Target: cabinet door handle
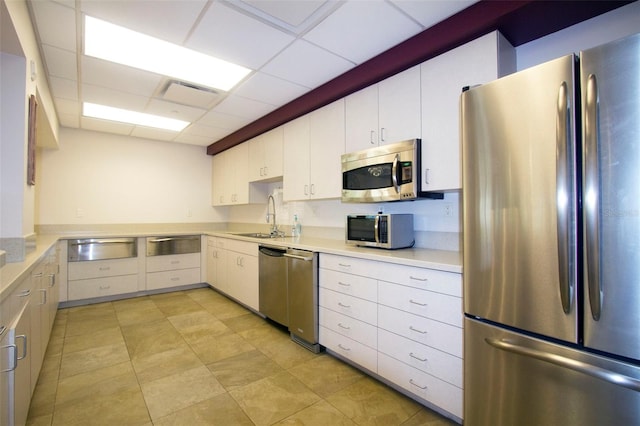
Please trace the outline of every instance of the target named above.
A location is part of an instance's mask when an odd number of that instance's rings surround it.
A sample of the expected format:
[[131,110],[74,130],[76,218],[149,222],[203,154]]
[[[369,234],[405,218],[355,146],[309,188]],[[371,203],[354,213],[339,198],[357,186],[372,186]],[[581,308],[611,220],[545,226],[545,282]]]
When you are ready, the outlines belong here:
[[47,303],[47,290],[45,289],[40,289],[40,291],[44,296],[42,301],[41,304],[44,305]]
[[49,287],[54,287],[56,283],[56,275],[54,274],[49,274],[50,282]]
[[371,145],[375,145],[376,144],[375,139],[375,132],[376,131],[372,130],[370,132],[370,143]]
[[31,293],[31,289],[27,289],[29,290],[25,290],[19,294],[18,295],[20,298],[29,296]]
[[[17,361],[22,360],[26,358],[27,356],[27,336],[25,335],[16,335],[15,339],[22,339],[23,341],[23,354],[20,358],[20,356],[17,356]],[[17,347],[16,349],[16,356],[17,354]]]
[[426,307],[428,305],[427,303],[423,303],[416,301],[412,299],[410,299],[410,303],[416,305],[423,307]]
[[427,334],[427,331],[424,331],[416,328],[412,326],[409,326],[409,329],[412,331],[417,332],[421,334]]
[[264,168],[264,176],[268,176],[268,168],[266,165]]
[[427,390],[427,386],[426,385],[422,386],[415,382],[413,381],[415,380],[411,379],[409,380],[410,384],[411,384],[416,387],[423,390]]
[[0,370],[0,373],[10,372],[16,369],[17,367],[18,358],[17,353],[17,347],[15,344],[11,344],[1,347],[0,348],[1,349],[11,349],[13,352],[13,356],[12,354],[11,358],[13,361],[13,366],[3,370]]
[[386,128],[382,127],[380,131],[380,141],[383,142],[385,141],[385,138]]
[[304,185],[304,195],[309,195],[309,185]]
[[311,184],[310,187],[310,193],[311,195],[315,195],[315,184]]
[[341,344],[338,344],[339,348],[340,348],[346,351],[350,351],[351,349],[346,347]]
[[423,358],[425,359],[419,357],[412,352],[409,353],[410,357],[411,357],[417,360],[422,362],[426,362],[427,360],[427,358]]
[[428,186],[430,184],[429,179],[429,173],[430,169],[428,168],[426,168],[425,171],[425,182]]

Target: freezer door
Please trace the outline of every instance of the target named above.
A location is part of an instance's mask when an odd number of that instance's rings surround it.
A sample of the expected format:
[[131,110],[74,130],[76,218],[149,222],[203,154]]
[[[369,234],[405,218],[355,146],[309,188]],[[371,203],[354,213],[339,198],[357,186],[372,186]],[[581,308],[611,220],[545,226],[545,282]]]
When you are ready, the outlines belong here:
[[469,425],[480,426],[574,425],[589,426],[638,424],[640,417],[640,367],[520,335],[467,318],[465,324],[464,422]]
[[575,56],[567,56],[472,89],[462,94],[461,103],[463,168],[464,274],[464,304],[466,313],[522,329],[568,341],[577,342],[576,275],[577,270],[576,257],[576,178],[575,157],[574,82]]
[[640,360],[640,34],[626,39],[583,52],[581,56],[581,80],[584,120],[584,219],[585,293],[585,345],[601,350]]

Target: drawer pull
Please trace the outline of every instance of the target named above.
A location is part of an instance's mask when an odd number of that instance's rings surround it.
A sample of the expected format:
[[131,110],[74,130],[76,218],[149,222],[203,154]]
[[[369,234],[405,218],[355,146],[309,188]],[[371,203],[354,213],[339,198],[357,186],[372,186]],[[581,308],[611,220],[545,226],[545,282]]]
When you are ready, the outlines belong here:
[[350,305],[346,305],[340,302],[338,302],[338,305],[341,307],[345,308],[349,308],[351,307]]
[[110,266],[106,266],[104,267],[100,267],[99,270],[102,271],[107,271],[111,269],[111,267]]
[[26,297],[30,295],[31,293],[31,289],[27,289],[29,290],[25,290],[19,294],[18,293],[18,297]]
[[409,380],[410,384],[411,384],[416,387],[423,390],[427,390],[427,386],[422,386],[413,381],[413,379],[411,379]]
[[101,286],[103,285],[99,286],[99,289],[102,290],[106,290],[110,289],[110,285]]
[[343,346],[342,344],[338,344],[338,347],[343,350],[348,351],[352,350],[351,349]]
[[352,286],[350,285],[352,284],[346,283],[339,281],[338,284],[342,286],[348,287]]
[[350,330],[350,327],[348,326],[343,325],[342,323],[338,323],[338,326],[341,328],[348,330]]
[[179,277],[173,277],[172,276],[171,281],[175,281],[174,282],[181,280],[180,279]]
[[340,264],[338,264],[340,267],[349,268],[351,267],[351,264],[338,263]]
[[419,357],[412,352],[409,353],[410,357],[411,357],[417,360],[422,362],[426,362],[427,360],[427,358],[423,358],[425,359]]
[[424,282],[427,282],[428,280],[427,278],[423,278],[415,277],[410,275],[409,277],[412,281],[413,280]]
[[428,305],[427,303],[423,303],[416,301],[412,299],[410,299],[410,303],[416,305],[420,306],[425,307]]
[[171,264],[178,264],[181,262],[178,260],[175,260],[171,261]]
[[409,328],[412,332],[413,331],[423,334],[427,334],[427,331],[423,331],[413,327],[414,326],[409,326]]

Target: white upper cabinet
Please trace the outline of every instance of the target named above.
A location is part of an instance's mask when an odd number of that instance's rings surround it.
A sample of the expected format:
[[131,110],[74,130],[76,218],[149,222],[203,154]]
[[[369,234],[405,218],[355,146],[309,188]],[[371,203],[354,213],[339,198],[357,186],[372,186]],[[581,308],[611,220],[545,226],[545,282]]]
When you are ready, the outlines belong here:
[[249,182],[270,181],[281,179],[283,174],[283,125],[258,136],[252,139],[248,142],[249,164]]
[[456,190],[461,188],[461,165],[459,127],[459,100],[463,87],[486,83],[515,71],[516,67],[515,50],[499,32],[493,32],[434,58],[421,64],[422,132],[422,191],[439,191]]
[[266,197],[262,188],[255,186],[250,186],[249,181],[249,170],[248,143],[242,143],[218,154],[213,157],[212,172],[212,203],[214,206],[235,205],[266,202]]
[[341,176],[341,155],[345,152],[344,115],[344,100],[342,99],[303,116],[284,125],[284,160],[283,195],[285,201],[334,198],[340,198],[342,185]]
[[370,86],[346,97],[346,152],[351,152],[376,146],[420,137],[421,132],[420,97],[420,66],[416,66],[391,77],[375,85]]

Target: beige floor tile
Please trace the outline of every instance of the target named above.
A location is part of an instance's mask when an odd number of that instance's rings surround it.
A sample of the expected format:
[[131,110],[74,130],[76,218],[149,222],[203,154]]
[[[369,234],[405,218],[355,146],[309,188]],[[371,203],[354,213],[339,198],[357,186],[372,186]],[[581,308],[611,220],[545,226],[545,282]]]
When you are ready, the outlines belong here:
[[211,301],[199,301],[200,305],[219,319],[223,320],[247,314],[252,312],[242,306],[226,298],[222,298]]
[[362,378],[365,377],[363,373],[351,366],[327,354],[323,354],[288,370],[292,374],[321,397],[326,397],[355,383]]
[[228,390],[234,389],[254,382],[279,373],[283,371],[282,367],[257,350],[252,350],[235,356],[229,357],[213,363],[207,366],[221,384]]
[[168,293],[149,296],[155,304],[167,317],[170,316],[179,315],[204,310],[202,306],[182,292],[177,292],[173,293]]
[[385,385],[369,377],[364,377],[355,383],[327,397],[327,401],[359,425],[400,425],[419,411],[421,406],[416,402],[408,398]]
[[210,287],[205,287],[196,289],[188,290],[184,292],[187,296],[198,302],[207,302],[224,300],[228,300],[227,298]]
[[138,297],[123,299],[111,302],[114,309],[116,313],[125,311],[138,310],[142,310],[150,308],[156,306],[149,296],[141,296]]
[[52,426],[112,426],[116,425],[139,426],[147,425],[151,422],[142,393],[138,387],[131,387],[122,391],[105,395],[91,394],[74,404],[65,404],[55,409]]
[[75,404],[92,395],[97,396],[115,393],[134,387],[138,387],[138,382],[130,362],[128,361],[82,373],[69,377],[61,379],[58,383],[56,399],[56,406],[71,405]]
[[156,321],[130,325],[121,327],[128,351],[132,359],[170,350],[177,348],[185,344],[184,339],[167,319],[161,319]]
[[253,328],[269,326],[265,319],[256,314],[249,312],[249,313],[228,318],[222,320],[229,328],[235,332],[239,332],[248,330]]
[[237,334],[226,334],[216,337],[204,338],[190,344],[192,349],[204,364],[210,364],[223,359],[243,353],[251,351],[256,348]]
[[80,334],[66,337],[64,343],[64,351],[65,355],[70,353],[103,346],[125,343],[121,332],[120,327],[116,326],[116,327],[107,328],[102,330],[97,330],[93,333]]
[[256,425],[270,425],[316,403],[320,398],[302,383],[286,371],[281,373],[233,390],[229,392]]
[[291,416],[281,421],[273,424],[279,426],[291,425],[310,426],[325,426],[329,425],[334,426],[356,426],[356,424],[337,409],[324,400],[321,400],[315,404],[298,412]]
[[425,408],[422,408],[412,417],[402,424],[402,426],[455,426],[458,424],[452,420],[445,417],[435,412]]
[[60,378],[66,378],[77,374],[120,363],[125,361],[129,361],[129,354],[124,343],[118,343],[105,346],[101,346],[96,348],[92,348],[67,354],[63,354],[61,362],[60,373]]
[[266,343],[259,346],[259,350],[284,368],[288,369],[301,364],[318,356],[312,352],[289,339],[280,339],[275,341]]
[[92,334],[96,332],[120,326],[119,325],[115,312],[111,311],[112,312],[106,312],[99,315],[88,317],[80,317],[68,320],[66,325],[65,338],[72,336],[84,334]]
[[55,403],[58,384],[57,378],[54,380],[42,380],[40,376],[38,382],[31,399],[28,417],[41,417],[53,414]]
[[239,426],[253,426],[253,423],[242,410],[235,400],[225,393],[173,413],[154,422],[154,426],[226,426],[230,425]]
[[279,328],[273,326],[266,322],[265,322],[260,326],[253,327],[238,332],[239,335],[252,344],[257,347],[260,347],[274,342],[283,341],[291,341],[289,333]]
[[40,416],[33,416],[29,413],[29,417],[27,420],[26,426],[50,426],[52,423],[53,418],[53,414],[49,414]]
[[185,344],[163,352],[159,352],[133,358],[132,363],[140,383],[146,383],[155,380],[187,370],[199,367],[204,365],[190,347]]
[[143,394],[152,419],[158,419],[202,401],[224,393],[225,391],[221,384],[217,381],[213,375],[204,365],[197,368],[189,370],[146,383],[141,384]]
[[190,313],[168,317],[168,319],[188,343],[194,343],[201,339],[224,335],[233,332],[224,323],[216,318],[209,312],[202,310]]
[[136,309],[130,309],[118,310],[116,313],[117,319],[120,325],[123,326],[138,324],[156,321],[165,318],[164,314],[153,302],[149,300],[150,306],[146,307],[146,303],[144,308]]

